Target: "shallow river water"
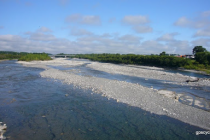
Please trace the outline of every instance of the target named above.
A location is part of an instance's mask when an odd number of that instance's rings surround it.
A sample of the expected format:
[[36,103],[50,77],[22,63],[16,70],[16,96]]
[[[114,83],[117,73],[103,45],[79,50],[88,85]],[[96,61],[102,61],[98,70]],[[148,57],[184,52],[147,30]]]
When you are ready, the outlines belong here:
[[0,122],[7,123],[7,132],[3,135],[12,140],[22,140],[53,139],[57,140],[61,139],[66,140],[105,140],[109,139],[112,140],[133,139],[131,140],[141,139],[145,140],[150,139],[198,139],[210,139],[210,135],[202,135],[196,136],[195,131],[203,131],[203,129],[187,124],[175,119],[165,116],[152,114],[139,108],[120,103],[97,94],[91,94],[91,91],[81,89],[72,85],[68,85],[64,84],[60,81],[51,79],[41,78],[39,74],[44,69],[25,67],[15,63],[15,61],[4,61],[0,63]]

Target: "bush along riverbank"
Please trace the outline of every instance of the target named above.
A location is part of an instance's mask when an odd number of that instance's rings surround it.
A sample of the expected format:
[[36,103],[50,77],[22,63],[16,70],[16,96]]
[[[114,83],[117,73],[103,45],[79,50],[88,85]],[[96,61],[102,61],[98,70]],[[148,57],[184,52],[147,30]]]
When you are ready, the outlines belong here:
[[21,52],[5,51],[0,51],[0,60],[7,60],[18,59],[20,61],[26,61],[41,60],[52,60],[51,57],[47,56],[49,55],[45,53],[33,53]]
[[207,73],[210,73],[210,65],[206,63],[204,64],[200,63],[197,61],[193,59],[190,59],[172,56],[160,55],[144,55],[126,54],[122,54],[124,55],[118,54],[107,54],[103,53],[105,54],[78,54],[71,57],[72,58],[77,58],[88,59],[94,61],[105,62],[109,63],[122,64],[126,64],[145,65],[149,66],[166,67],[177,68],[181,67],[187,69],[192,69],[199,70],[203,71]]
[[18,59],[22,56],[26,55],[28,53],[24,52],[20,52],[19,54],[19,52],[5,51],[0,51],[0,60],[6,60],[6,59],[10,60],[14,59]]
[[49,54],[42,53],[40,54],[27,54],[23,56],[22,56],[17,60],[20,61],[27,61],[40,60],[44,61],[45,60],[52,60],[52,58],[47,55]]

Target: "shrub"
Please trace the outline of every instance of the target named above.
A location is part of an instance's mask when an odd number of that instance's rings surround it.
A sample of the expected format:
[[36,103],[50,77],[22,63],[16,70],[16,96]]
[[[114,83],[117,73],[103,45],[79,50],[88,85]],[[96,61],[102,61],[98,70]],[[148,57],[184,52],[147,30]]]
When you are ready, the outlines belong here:
[[23,56],[18,59],[20,61],[27,61],[40,60],[44,61],[45,60],[52,60],[47,54],[43,53],[41,54],[27,54]]

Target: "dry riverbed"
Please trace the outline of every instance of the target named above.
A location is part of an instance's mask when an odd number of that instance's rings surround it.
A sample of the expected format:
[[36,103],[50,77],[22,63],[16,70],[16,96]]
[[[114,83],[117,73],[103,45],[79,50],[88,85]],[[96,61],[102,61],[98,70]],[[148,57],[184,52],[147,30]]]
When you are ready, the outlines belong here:
[[[91,89],[93,93],[97,93],[110,99],[111,98],[115,99],[119,102],[125,103],[132,106],[139,107],[149,112],[161,115],[166,115],[171,117],[193,125],[198,126],[210,130],[210,112],[195,108],[194,107],[185,105],[177,101],[177,95],[170,91],[159,91],[155,89],[142,86],[138,84],[129,83],[124,81],[111,80],[103,78],[93,77],[88,77],[77,75],[73,73],[68,73],[64,71],[58,70],[47,66],[59,66],[72,67],[81,65],[86,62],[80,61],[69,60],[63,59],[55,59],[50,61],[37,61],[27,62],[17,61],[25,66],[34,67],[44,68],[45,70],[39,74],[45,78],[49,78],[58,79],[62,81],[67,84],[72,84],[80,88],[87,89]],[[186,83],[186,80],[195,80],[195,77],[191,77],[176,73],[176,74],[165,72],[160,68],[153,67],[135,66],[130,65],[126,66],[117,65],[105,63],[92,62],[86,66],[97,70],[104,71],[110,73],[127,75],[141,77],[145,78],[146,81],[148,78],[160,80],[166,80],[166,82],[174,82],[174,84],[187,84],[203,86],[201,85],[210,86],[210,82],[206,79],[202,79],[197,82],[192,82]]]
[[152,67],[144,66],[125,65],[118,65],[107,63],[102,63],[94,62],[90,64],[89,63],[88,67],[98,70],[107,72],[109,73],[126,75],[138,77],[142,77],[148,79],[148,78],[153,79],[161,80],[165,80],[165,83],[169,82],[172,83],[181,85],[198,86],[210,86],[210,80],[208,79],[199,79],[199,81],[197,82],[186,82],[187,80],[192,81],[193,81],[198,79],[195,77],[187,76],[177,73],[171,73],[163,71],[163,68]]

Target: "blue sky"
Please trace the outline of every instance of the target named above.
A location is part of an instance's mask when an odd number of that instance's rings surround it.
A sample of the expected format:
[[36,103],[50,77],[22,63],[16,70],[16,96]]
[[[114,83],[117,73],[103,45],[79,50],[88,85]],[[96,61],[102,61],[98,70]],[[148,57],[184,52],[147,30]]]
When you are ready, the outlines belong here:
[[194,46],[201,45],[210,51],[210,0],[0,0],[0,51],[36,52],[59,53],[67,53],[71,54],[78,53],[118,53],[125,54],[129,53],[140,54],[158,54],[165,50],[168,53],[191,54]]

